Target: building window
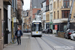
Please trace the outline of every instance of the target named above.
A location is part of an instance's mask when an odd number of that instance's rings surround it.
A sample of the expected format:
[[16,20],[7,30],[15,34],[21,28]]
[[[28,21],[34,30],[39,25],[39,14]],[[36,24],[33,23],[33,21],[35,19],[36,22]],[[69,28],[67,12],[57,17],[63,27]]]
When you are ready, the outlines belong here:
[[57,17],[59,20],[59,11],[57,11]]
[[50,2],[51,0],[48,1]]
[[46,10],[46,6],[44,6],[43,9],[44,13]]
[[41,8],[43,8],[43,4],[41,4]]
[[55,8],[55,1],[54,3],[54,10]]
[[54,20],[55,18],[55,11],[54,13]]
[[46,6],[46,11],[49,11],[49,5]]
[[52,4],[50,4],[50,10],[52,10]]
[[46,17],[46,21],[49,21],[49,14],[47,14]]
[[59,8],[59,0],[57,0],[57,8]]
[[14,9],[14,0],[12,0],[12,6]]
[[70,11],[68,10],[63,10],[62,13],[62,18],[68,18]]
[[63,0],[64,8],[68,8],[69,4],[69,1],[71,0]]
[[52,23],[53,17],[53,13],[50,13],[50,20]]

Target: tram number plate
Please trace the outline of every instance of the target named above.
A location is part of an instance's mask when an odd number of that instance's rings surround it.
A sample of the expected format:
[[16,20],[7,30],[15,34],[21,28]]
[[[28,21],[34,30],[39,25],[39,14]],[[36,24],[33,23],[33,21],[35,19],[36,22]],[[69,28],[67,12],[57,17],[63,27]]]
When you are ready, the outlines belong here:
[[35,32],[38,33],[38,32],[39,31]]

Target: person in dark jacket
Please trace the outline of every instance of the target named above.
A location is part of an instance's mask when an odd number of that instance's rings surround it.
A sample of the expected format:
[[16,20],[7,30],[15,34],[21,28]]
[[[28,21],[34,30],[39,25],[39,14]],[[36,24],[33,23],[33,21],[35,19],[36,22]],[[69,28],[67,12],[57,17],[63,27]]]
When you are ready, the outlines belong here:
[[18,46],[20,44],[21,46],[21,36],[23,36],[23,34],[21,30],[20,29],[19,27],[15,34],[15,37],[16,35]]

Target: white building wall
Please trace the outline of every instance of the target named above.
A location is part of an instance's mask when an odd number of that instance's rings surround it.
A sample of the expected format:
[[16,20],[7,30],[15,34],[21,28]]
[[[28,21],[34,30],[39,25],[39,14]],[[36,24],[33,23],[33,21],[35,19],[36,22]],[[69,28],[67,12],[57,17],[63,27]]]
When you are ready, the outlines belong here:
[[46,12],[44,12],[43,15],[43,20],[46,20]]
[[46,23],[43,21],[46,21],[46,11],[45,13],[46,9],[46,2],[41,3],[43,4],[42,13],[42,20],[44,23],[43,27],[44,27],[45,30],[46,28]]
[[44,2],[43,5],[43,20],[46,20],[46,11],[45,13],[46,9],[46,2]]
[[46,28],[46,22],[44,28],[45,30]]
[[11,7],[12,6],[8,5],[8,29],[11,33]]
[[44,2],[43,5],[43,12],[45,12],[46,8],[46,2]]
[[12,42],[11,41],[11,7],[12,6],[8,5],[8,29],[10,33],[8,35],[8,43]]

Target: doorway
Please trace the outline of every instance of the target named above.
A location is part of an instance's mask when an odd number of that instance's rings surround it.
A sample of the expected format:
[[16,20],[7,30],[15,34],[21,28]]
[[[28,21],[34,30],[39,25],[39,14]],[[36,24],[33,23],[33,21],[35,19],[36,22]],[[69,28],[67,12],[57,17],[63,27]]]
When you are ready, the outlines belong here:
[[8,44],[8,20],[7,15],[7,11],[8,10],[4,9],[4,29],[3,27],[4,31],[4,44]]

